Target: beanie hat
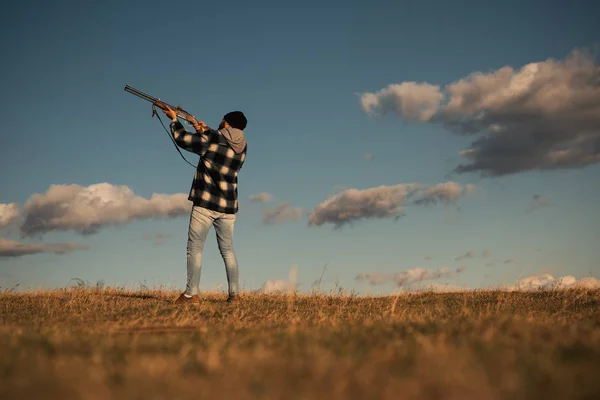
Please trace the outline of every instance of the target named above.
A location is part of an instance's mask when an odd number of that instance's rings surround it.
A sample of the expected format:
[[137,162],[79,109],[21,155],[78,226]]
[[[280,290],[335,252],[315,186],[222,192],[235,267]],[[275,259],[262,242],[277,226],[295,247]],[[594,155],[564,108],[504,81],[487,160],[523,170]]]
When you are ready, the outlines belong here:
[[247,124],[247,120],[242,111],[233,111],[228,113],[222,118],[232,127],[235,128],[242,130],[244,130]]

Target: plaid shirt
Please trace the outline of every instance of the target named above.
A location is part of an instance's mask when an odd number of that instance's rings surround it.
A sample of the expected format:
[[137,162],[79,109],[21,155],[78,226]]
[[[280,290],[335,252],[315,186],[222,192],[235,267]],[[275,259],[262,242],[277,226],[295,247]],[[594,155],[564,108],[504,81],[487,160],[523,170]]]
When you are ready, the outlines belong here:
[[173,121],[170,125],[171,133],[175,141],[181,148],[199,155],[200,157],[188,198],[195,205],[219,212],[230,214],[235,214],[238,210],[238,192],[237,188],[238,178],[238,173],[245,161],[247,145],[241,153],[237,154],[229,145],[226,138],[217,130],[210,129],[204,132],[191,133],[186,131],[180,121]]

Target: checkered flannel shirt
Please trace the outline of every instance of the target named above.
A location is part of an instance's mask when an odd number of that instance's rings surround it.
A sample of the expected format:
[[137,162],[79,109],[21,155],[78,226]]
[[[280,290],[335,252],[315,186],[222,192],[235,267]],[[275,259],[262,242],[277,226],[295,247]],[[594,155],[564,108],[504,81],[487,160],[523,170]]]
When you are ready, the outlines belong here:
[[219,212],[232,214],[238,213],[238,192],[237,188],[238,178],[238,173],[245,161],[247,145],[241,153],[236,154],[220,131],[211,129],[207,130],[203,133],[199,132],[193,133],[187,132],[179,121],[172,121],[170,125],[171,133],[175,141],[181,148],[199,155],[200,157],[188,198],[195,205]]

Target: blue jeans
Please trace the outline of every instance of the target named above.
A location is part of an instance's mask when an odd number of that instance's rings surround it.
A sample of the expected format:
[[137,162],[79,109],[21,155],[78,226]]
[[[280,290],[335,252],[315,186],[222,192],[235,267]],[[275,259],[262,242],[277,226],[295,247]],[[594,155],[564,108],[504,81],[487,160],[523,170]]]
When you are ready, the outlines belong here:
[[202,264],[202,253],[207,235],[212,225],[214,225],[219,249],[225,265],[227,278],[229,287],[228,288],[229,295],[238,294],[238,287],[239,283],[238,272],[238,262],[233,247],[233,237],[234,225],[236,218],[236,214],[225,214],[201,207],[193,206],[190,218],[187,247],[187,282],[185,294],[191,295],[195,295],[199,293],[199,287]]

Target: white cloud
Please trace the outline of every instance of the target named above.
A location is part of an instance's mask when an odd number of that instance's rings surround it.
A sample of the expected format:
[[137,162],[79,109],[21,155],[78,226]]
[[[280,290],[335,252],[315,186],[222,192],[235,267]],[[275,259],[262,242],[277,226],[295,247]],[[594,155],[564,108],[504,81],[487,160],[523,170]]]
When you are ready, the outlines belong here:
[[341,225],[347,222],[364,218],[385,218],[390,217],[402,211],[402,204],[410,190],[416,190],[416,185],[404,184],[400,184],[395,186],[381,186],[364,190],[360,190],[352,188],[343,191],[329,198],[315,207],[309,217],[309,225],[321,225],[329,222],[337,225]]
[[16,222],[19,216],[20,211],[17,203],[10,203],[6,204],[0,204],[0,229],[10,226]]
[[286,293],[292,292],[296,290],[297,287],[298,286],[286,280],[267,280],[261,287],[257,292],[265,294]]
[[291,207],[290,202],[284,202],[279,204],[275,207],[270,209],[265,209],[263,213],[263,222],[270,225],[275,224],[279,224],[290,221],[294,221],[298,220],[307,213],[303,209],[295,207]]
[[559,290],[575,288],[588,288],[586,289],[600,288],[600,280],[593,277],[585,277],[579,280],[574,277],[569,275],[556,278],[549,274],[540,274],[528,277],[521,280],[515,285],[507,287],[506,290],[517,291],[526,291],[549,290]]
[[0,237],[0,257],[18,257],[26,255],[41,253],[46,253],[65,254],[77,250],[84,250],[89,247],[80,244],[71,242],[42,244],[30,243],[22,243],[14,241],[6,240]]
[[274,197],[270,194],[265,192],[262,192],[257,194],[251,195],[249,196],[249,200],[252,202],[256,202],[263,203],[272,201]]
[[439,293],[447,293],[466,292],[473,291],[473,289],[465,287],[449,284],[445,284],[432,283],[422,286],[417,286],[404,289],[405,292],[412,293],[434,292]]
[[426,205],[435,205],[439,203],[450,204],[469,193],[473,190],[473,185],[468,184],[463,187],[454,182],[450,181],[451,182],[442,183],[430,188],[424,189],[418,194],[419,198],[414,201],[415,204]]
[[433,205],[437,203],[449,204],[464,196],[471,190],[472,186],[468,185],[464,188],[454,182],[445,182],[432,187],[414,183],[391,186],[382,185],[378,187],[362,190],[351,188],[336,194],[315,207],[309,217],[309,226],[316,226],[328,223],[334,224],[338,228],[347,223],[362,219],[375,218],[388,218],[400,215],[403,210],[403,205],[406,200],[413,199],[414,204],[421,205]]
[[461,267],[454,269],[448,269],[446,266],[435,271],[423,268],[416,268],[397,273],[370,273],[360,274],[355,277],[355,280],[367,280],[371,285],[393,283],[397,286],[405,286],[428,280],[433,280],[454,275],[464,271],[465,267]]
[[299,285],[297,277],[298,277],[298,265],[293,265],[290,269],[289,276],[289,280],[268,280],[255,292],[264,294],[289,293],[296,291]]
[[111,224],[119,224],[138,220],[154,218],[172,218],[188,215],[192,206],[187,194],[154,194],[148,199],[135,195],[131,189],[126,186],[118,186],[107,183],[100,183],[85,187],[77,185],[52,185],[45,194],[35,194],[28,199],[23,208],[24,221],[21,227],[22,237],[39,235],[52,231],[62,231],[71,230],[84,234],[92,234],[97,232],[100,227]]
[[363,93],[360,102],[363,109],[368,115],[376,115],[376,110],[381,110],[381,115],[393,112],[405,120],[441,124],[452,132],[464,135],[482,135],[460,154],[467,161],[456,166],[453,171],[460,173],[478,172],[485,176],[498,176],[533,170],[547,170],[582,167],[600,162],[600,67],[590,53],[576,50],[563,60],[550,59],[525,65],[518,69],[508,66],[489,72],[475,72],[446,86],[442,91],[439,86],[424,83],[406,82],[391,85],[375,93]]
[[391,112],[395,112],[403,116],[406,120],[413,121],[428,121],[435,115],[444,96],[440,91],[439,85],[432,85],[427,83],[409,82],[404,82],[400,84],[391,84],[375,93],[363,93],[360,99],[362,109],[367,113],[371,115],[384,115]]

